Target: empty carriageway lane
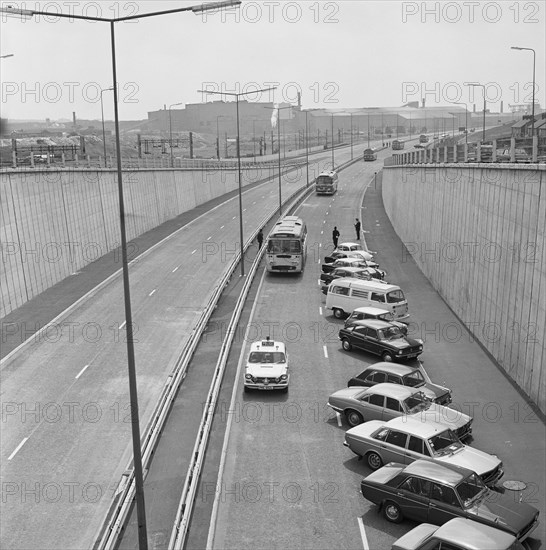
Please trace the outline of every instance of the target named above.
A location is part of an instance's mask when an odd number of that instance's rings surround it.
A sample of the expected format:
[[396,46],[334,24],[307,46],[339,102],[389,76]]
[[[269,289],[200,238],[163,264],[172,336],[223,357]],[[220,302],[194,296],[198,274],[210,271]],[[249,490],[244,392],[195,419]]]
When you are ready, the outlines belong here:
[[[120,277],[113,277],[112,282],[31,341],[2,365],[2,432],[1,471],[3,484],[1,541],[8,548],[73,548],[86,546],[93,538],[114,495],[119,490],[118,483],[131,457],[130,440],[131,413],[129,404],[122,283]],[[238,202],[235,197],[178,231],[155,248],[132,263],[130,275],[141,424],[144,429],[173,364],[221,274],[236,251],[239,233]],[[277,186],[274,180],[244,192],[243,200],[246,238],[278,206]],[[289,194],[303,183],[300,177],[283,178],[283,193]],[[349,151],[339,153],[340,159],[347,158]]]
[[[325,318],[321,291],[317,284],[320,272],[320,260],[331,243],[331,229],[336,223],[347,240],[354,240],[354,222],[366,183],[373,177],[374,165],[359,163],[340,173],[339,192],[334,197],[310,196],[296,212],[307,222],[309,250],[305,271],[301,276],[264,275],[246,337],[246,346],[239,361],[238,378],[231,403],[220,403],[221,417],[230,425],[226,451],[225,467],[218,482],[217,515],[213,518],[209,537],[215,549],[268,548],[366,548],[357,517],[362,513],[363,503],[358,490],[361,474],[343,467],[346,451],[342,444],[345,428],[326,404],[329,393],[346,385],[347,367],[331,358],[337,352],[337,324],[330,324]],[[244,365],[250,342],[267,336],[287,343],[291,376],[288,394],[272,392],[243,392]],[[213,498],[210,488],[216,480],[204,478],[202,498]]]

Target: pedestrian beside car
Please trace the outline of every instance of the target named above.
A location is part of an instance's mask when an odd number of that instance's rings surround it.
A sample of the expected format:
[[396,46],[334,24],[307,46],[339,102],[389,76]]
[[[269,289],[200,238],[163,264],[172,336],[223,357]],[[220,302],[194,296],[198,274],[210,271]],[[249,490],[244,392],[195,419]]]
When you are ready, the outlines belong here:
[[260,251],[263,243],[263,231],[264,230],[260,229],[257,235],[258,248]]
[[334,248],[337,248],[338,244],[338,241],[340,234],[337,228],[337,226],[335,226],[332,233],[332,237],[334,246]]
[[356,239],[359,240],[360,240],[361,227],[361,223],[357,217],[356,222],[354,225],[356,233]]

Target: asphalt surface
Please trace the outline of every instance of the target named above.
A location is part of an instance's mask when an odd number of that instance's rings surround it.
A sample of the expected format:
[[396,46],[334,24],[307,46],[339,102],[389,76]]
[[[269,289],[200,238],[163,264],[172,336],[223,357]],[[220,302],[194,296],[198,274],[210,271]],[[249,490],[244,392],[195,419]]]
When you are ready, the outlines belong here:
[[[544,545],[545,479],[545,452],[544,425],[520,393],[469,334],[420,271],[393,230],[382,206],[380,177],[375,188],[372,173],[380,162],[354,165],[342,173],[340,191],[336,197],[310,197],[298,212],[308,223],[310,256],[304,274],[297,278],[265,275],[249,325],[275,331],[271,336],[286,341],[291,364],[291,380],[288,395],[269,393],[244,394],[240,378],[231,402],[223,404],[228,432],[226,461],[215,496],[218,513],[212,519],[214,549],[261,549],[390,548],[393,542],[416,525],[408,520],[398,525],[388,523],[360,493],[360,480],[371,471],[341,444],[348,424],[325,405],[330,394],[346,386],[348,379],[379,359],[361,352],[344,352],[336,336],[342,323],[324,309],[324,298],[317,283],[324,250],[331,242],[332,225],[337,225],[342,235],[340,241],[353,239],[354,217],[361,217],[366,240],[381,267],[388,271],[387,281],[400,285],[407,297],[411,315],[410,333],[426,341],[422,361],[430,379],[453,390],[455,409],[474,416],[472,446],[500,457],[504,463],[504,480],[524,481],[526,490],[510,494],[540,509],[542,521],[528,543],[534,550]],[[370,182],[363,204],[359,207],[364,188]],[[246,348],[241,355],[240,365],[244,360]]]

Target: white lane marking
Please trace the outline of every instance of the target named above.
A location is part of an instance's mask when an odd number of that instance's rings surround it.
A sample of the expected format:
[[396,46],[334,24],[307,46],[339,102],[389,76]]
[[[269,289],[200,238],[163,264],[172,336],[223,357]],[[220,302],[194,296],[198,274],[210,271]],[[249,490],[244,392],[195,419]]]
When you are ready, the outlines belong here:
[[172,271],[172,273],[176,272],[179,268],[181,266],[179,266],[175,267]]
[[340,415],[340,413],[336,411],[336,416],[338,427],[342,427],[341,413]]
[[24,445],[28,439],[28,436],[21,441],[21,442],[11,454],[8,458],[8,461],[12,459],[21,448]]
[[323,234],[323,230],[319,233],[322,235]]
[[236,219],[236,217],[235,215],[232,219],[234,219],[232,220]]
[[222,229],[226,226],[223,225],[219,228]]
[[212,237],[213,236],[209,236],[207,239],[208,242]]
[[155,290],[152,290],[149,294],[150,297],[155,293],[157,289],[153,289]]
[[125,321],[119,325],[118,330],[120,330],[124,328],[126,324],[126,321]]
[[322,243],[319,243],[319,248],[322,247]]
[[369,546],[364,527],[363,521],[361,517],[358,517],[357,519],[359,526],[362,541],[364,550],[369,550]]
[[323,313],[322,308],[323,307],[319,306],[319,315],[321,315],[322,317]]
[[324,345],[323,348],[323,350],[325,358],[328,358],[328,354],[326,345]]
[[243,212],[246,212],[247,209],[245,208],[244,207]]
[[191,254],[192,255],[196,253],[197,252],[197,248],[196,250],[193,250]]
[[77,374],[75,378],[78,379],[89,366],[89,364],[88,364],[84,366],[81,371]]

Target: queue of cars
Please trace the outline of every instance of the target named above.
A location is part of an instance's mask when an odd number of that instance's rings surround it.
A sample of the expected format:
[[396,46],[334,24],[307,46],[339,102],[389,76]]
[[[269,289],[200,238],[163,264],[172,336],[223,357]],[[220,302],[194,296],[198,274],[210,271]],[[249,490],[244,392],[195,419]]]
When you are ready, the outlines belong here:
[[[361,481],[362,497],[376,504],[388,521],[399,523],[405,518],[423,523],[393,543],[392,550],[522,550],[521,544],[538,526],[538,510],[509,496],[496,484],[504,475],[503,463],[499,457],[462,443],[472,435],[473,418],[450,407],[453,395],[450,389],[431,382],[420,367],[398,363],[418,357],[423,351],[423,341],[409,337],[406,323],[409,317],[408,307],[402,290],[367,271],[374,258],[366,258],[367,265],[354,265],[362,258],[350,259],[356,250],[344,250],[350,256],[343,258],[337,250],[322,265],[321,283],[326,283],[326,308],[331,310],[336,318],[347,318],[338,333],[343,351],[359,350],[380,356],[383,361],[371,365],[349,379],[346,387],[329,395],[327,405],[344,418],[351,428],[345,432],[344,445],[364,461],[373,472]],[[341,261],[350,261],[350,265],[339,265]],[[376,263],[373,269],[380,271]]]

